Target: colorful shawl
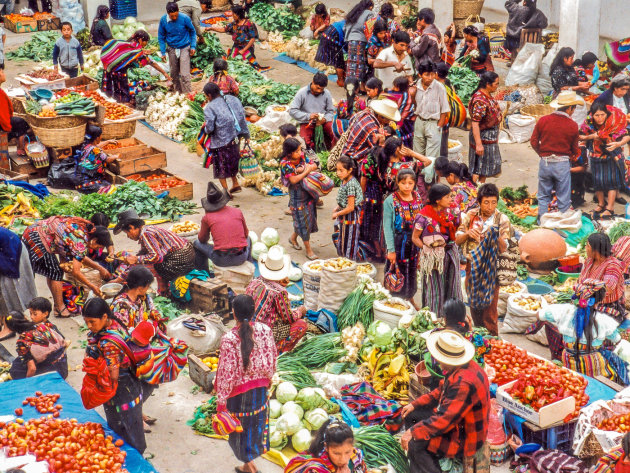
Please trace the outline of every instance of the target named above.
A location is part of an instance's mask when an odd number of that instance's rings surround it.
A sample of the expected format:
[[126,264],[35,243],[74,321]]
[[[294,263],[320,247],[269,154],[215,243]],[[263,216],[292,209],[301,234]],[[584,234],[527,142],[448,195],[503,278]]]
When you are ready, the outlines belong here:
[[488,307],[491,303],[497,282],[497,261],[499,252],[498,247],[499,230],[496,225],[490,228],[478,247],[471,251],[471,261],[470,280],[467,286],[470,307],[476,309]]
[[[337,469],[330,460],[325,451],[316,457],[305,452],[291,459],[285,468],[284,473],[334,473]],[[367,470],[364,460],[363,454],[361,450],[355,448],[350,461],[352,462],[351,469],[352,473],[365,473]]]
[[607,154],[606,145],[610,143],[618,140],[624,136],[627,132],[627,117],[621,110],[611,106],[607,106],[609,115],[604,124],[599,129],[596,125],[591,114],[589,114],[588,118],[582,125],[580,131],[586,135],[590,134],[597,133],[598,138],[592,141],[594,156],[600,157]]
[[451,242],[455,242],[455,235],[457,227],[454,216],[450,212],[444,211],[442,213],[438,213],[431,205],[426,205],[420,212],[420,214],[425,216],[438,222],[448,234]]
[[394,400],[387,400],[378,393],[371,385],[366,382],[362,382],[343,386],[340,391],[341,399],[353,413],[361,425],[383,425],[390,433],[394,434],[400,430],[402,426],[402,405]]
[[106,72],[115,72],[123,70],[129,67],[132,63],[137,62],[142,66],[146,65],[148,61],[143,50],[137,42],[129,42],[112,39],[105,43],[101,51],[101,61]]

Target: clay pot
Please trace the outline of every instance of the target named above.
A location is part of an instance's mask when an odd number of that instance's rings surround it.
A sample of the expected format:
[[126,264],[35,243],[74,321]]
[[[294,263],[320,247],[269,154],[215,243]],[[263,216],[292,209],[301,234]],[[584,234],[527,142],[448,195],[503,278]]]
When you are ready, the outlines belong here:
[[552,230],[539,228],[529,232],[522,237],[519,242],[519,247],[521,255],[521,259],[533,269],[543,269],[548,266],[557,264],[555,259],[566,255],[567,247],[565,242],[562,237]]

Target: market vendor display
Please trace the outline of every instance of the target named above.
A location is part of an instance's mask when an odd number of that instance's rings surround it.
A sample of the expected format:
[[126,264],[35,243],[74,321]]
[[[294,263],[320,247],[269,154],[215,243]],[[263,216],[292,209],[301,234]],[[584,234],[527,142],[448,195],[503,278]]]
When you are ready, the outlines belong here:
[[[605,296],[605,282],[600,280],[585,278],[575,287],[575,294],[578,299],[578,305],[568,304],[554,304],[550,305],[539,313],[540,319],[551,323],[557,327],[563,338],[564,350],[562,354],[563,365],[568,368],[592,377],[603,376],[624,384],[628,384],[628,378],[624,363],[611,352],[603,347],[604,342],[608,341],[616,344],[622,339],[617,330],[618,324],[613,318],[598,310],[598,306]],[[616,358],[611,365],[609,360]],[[618,372],[619,367],[624,368]]]
[[76,190],[83,193],[89,193],[96,192],[105,187],[109,187],[110,183],[102,179],[106,169],[106,165],[114,162],[118,159],[118,155],[108,154],[104,153],[98,145],[101,144],[102,128],[89,124],[86,129],[85,140],[81,148],[76,152],[79,154],[77,167],[75,175],[79,181],[76,186]]
[[128,41],[121,41],[113,39],[106,42],[101,51],[101,60],[103,64],[103,75],[102,90],[109,96],[120,102],[131,102],[130,85],[127,75],[130,68],[139,67],[150,65],[164,76],[169,82],[172,78],[163,68],[150,58],[144,49],[147,45],[150,39],[149,34],[143,30],[137,30]]
[[53,297],[55,315],[62,317],[68,317],[72,315],[64,305],[62,294],[62,281],[64,277],[64,272],[56,256],[71,264],[70,270],[73,277],[93,291],[97,295],[101,294],[100,288],[85,277],[81,270],[83,265],[87,266],[98,271],[102,279],[106,280],[111,279],[111,274],[104,268],[89,258],[87,254],[89,248],[95,249],[106,248],[112,245],[112,240],[109,231],[103,227],[95,226],[90,222],[78,217],[55,217],[41,220],[27,228],[22,236],[22,240],[27,248],[34,273],[42,275],[47,278],[47,283]]
[[125,258],[128,264],[135,264],[152,265],[158,277],[158,292],[163,295],[168,293],[168,283],[180,276],[184,276],[194,269],[194,251],[192,243],[166,229],[154,226],[147,226],[134,209],[129,209],[118,214],[118,222],[114,229],[114,235],[123,231],[129,239],[139,242],[141,249],[137,256],[132,255]]
[[281,248],[271,248],[268,253],[260,255],[258,264],[260,275],[249,283],[245,292],[252,297],[255,303],[254,320],[266,324],[272,329],[277,348],[279,353],[291,351],[306,333],[307,329],[307,324],[303,317],[305,313],[304,307],[292,310],[286,287],[289,283],[289,273],[291,266],[291,260],[289,255],[285,255]]
[[458,333],[450,330],[444,330],[431,333],[427,341],[428,350],[444,371],[445,378],[437,389],[418,398],[403,408],[402,414],[409,429],[401,436],[401,443],[404,449],[408,451],[411,473],[441,473],[439,460],[443,458],[457,459],[464,464],[464,470],[472,467],[479,471],[484,467],[488,467],[490,453],[486,440],[488,431],[490,402],[489,383],[487,376],[478,364],[472,361],[475,351],[475,347]]

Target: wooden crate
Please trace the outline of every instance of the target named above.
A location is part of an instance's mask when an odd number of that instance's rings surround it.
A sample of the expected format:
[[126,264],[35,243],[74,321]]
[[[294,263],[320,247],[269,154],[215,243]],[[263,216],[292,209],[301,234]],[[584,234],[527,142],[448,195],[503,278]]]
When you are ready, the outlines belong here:
[[108,165],[109,168],[113,173],[127,176],[145,171],[150,171],[164,168],[167,164],[166,153],[156,148],[148,146],[133,138],[123,140],[136,141],[137,145],[105,151],[110,155],[118,155],[117,161]]
[[191,301],[187,303],[187,309],[194,313],[206,313],[210,312],[222,315],[229,311],[228,295],[227,284],[215,278],[204,281],[197,279],[192,280],[189,286],[189,290],[191,297]]
[[[158,170],[147,171],[143,171],[136,173],[142,176],[156,175],[160,176],[159,179],[153,179],[145,182],[148,184],[167,178],[172,177],[182,180],[185,184],[168,189],[168,196],[183,200],[191,200],[193,197],[193,184],[180,177],[169,172],[163,169],[156,169]],[[114,175],[114,179],[110,182],[117,184],[122,184],[128,181],[129,179],[121,175]]]
[[30,176],[27,174],[20,173],[9,169],[4,169],[0,168],[0,179],[2,175],[3,176],[8,178],[11,180],[19,180],[29,182]]
[[57,17],[53,17],[55,18],[37,20],[37,27],[38,31],[42,31],[61,30],[61,19]]
[[99,89],[99,85],[98,81],[84,74],[75,78],[67,78],[65,81],[66,87],[73,87],[79,90],[93,91]]
[[35,19],[19,21],[14,23],[10,18],[4,18],[4,26],[10,31],[16,33],[23,33],[34,32],[38,31],[38,23]]
[[205,354],[201,356],[197,356],[192,353],[188,355],[188,366],[190,379],[202,388],[207,393],[211,393],[213,389],[213,383],[216,375],[216,371],[211,371],[211,368],[203,363],[202,359],[208,356],[214,356],[218,357],[218,352],[214,352],[209,354]]
[[33,178],[43,177],[47,176],[49,166],[42,168],[37,168],[33,165],[28,157],[10,156],[11,164],[11,170],[20,174],[25,174]]

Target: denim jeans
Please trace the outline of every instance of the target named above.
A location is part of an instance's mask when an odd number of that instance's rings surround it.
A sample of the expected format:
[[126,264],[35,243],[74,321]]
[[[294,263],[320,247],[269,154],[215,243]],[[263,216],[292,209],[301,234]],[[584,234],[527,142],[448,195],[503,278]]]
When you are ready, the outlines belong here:
[[198,239],[193,242],[193,246],[195,249],[195,269],[204,270],[209,271],[208,258],[212,261],[214,265],[221,267],[238,266],[242,264],[246,261],[252,261],[251,256],[251,247],[252,245],[249,236],[247,249],[243,253],[236,255],[225,255],[215,252],[212,244],[207,244],[201,243]]
[[570,164],[569,160],[556,162],[546,162],[544,158],[541,158],[539,166],[538,185],[538,190],[537,194],[538,200],[538,220],[548,211],[548,204],[552,201],[551,191],[555,189],[558,205],[558,210],[563,213],[570,208],[571,202],[571,181]]

